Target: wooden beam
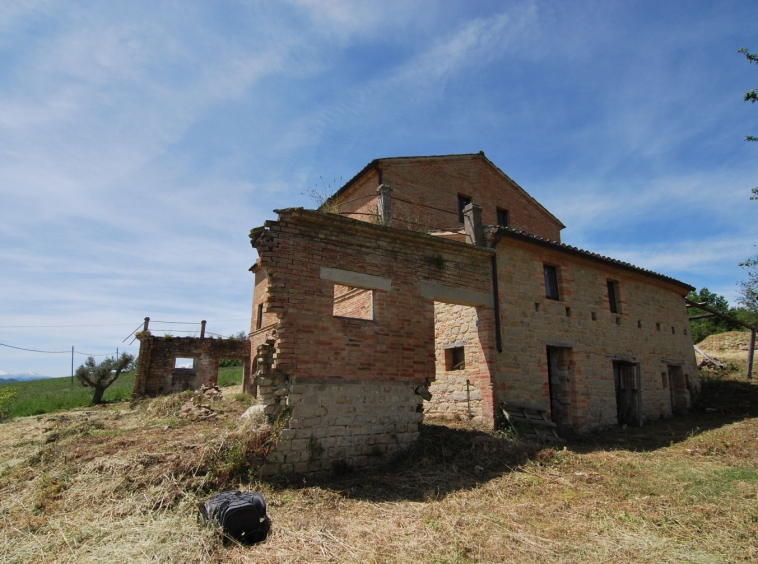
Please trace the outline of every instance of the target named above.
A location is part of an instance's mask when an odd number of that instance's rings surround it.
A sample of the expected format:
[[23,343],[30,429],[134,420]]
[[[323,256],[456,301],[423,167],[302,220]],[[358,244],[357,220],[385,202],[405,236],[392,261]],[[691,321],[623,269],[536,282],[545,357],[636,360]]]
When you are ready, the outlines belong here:
[[753,363],[755,344],[756,334],[756,330],[752,328],[751,333],[748,355],[748,361],[746,375],[747,373],[747,379],[752,379],[752,373]]
[[724,364],[722,364],[709,356],[701,350],[698,346],[694,345],[694,349],[707,360],[718,367],[722,369],[726,367]]

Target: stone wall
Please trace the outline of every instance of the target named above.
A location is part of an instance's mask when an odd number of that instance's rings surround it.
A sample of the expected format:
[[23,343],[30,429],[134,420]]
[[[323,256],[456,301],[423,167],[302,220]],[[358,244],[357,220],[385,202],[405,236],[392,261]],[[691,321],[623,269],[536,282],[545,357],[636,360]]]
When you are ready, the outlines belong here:
[[[692,394],[700,388],[686,308],[683,299],[689,287],[661,276],[629,270],[606,261],[507,233],[497,245],[500,317],[504,351],[497,355],[496,388],[497,399],[522,402],[550,409],[547,347],[563,350],[564,358],[556,364],[558,380],[563,380],[564,396],[561,407],[567,411],[567,423],[572,429],[582,431],[616,424],[616,397],[613,362],[623,361],[639,365],[641,380],[642,419],[655,419],[672,415],[672,394],[661,375],[670,366],[679,367],[690,388],[683,391],[680,386],[674,394],[680,410],[690,403]],[[559,280],[559,300],[546,299],[543,264],[556,266]],[[618,283],[620,314],[611,313],[608,292],[608,280]]]
[[289,392],[284,401],[288,418],[275,452],[267,461],[263,474],[325,472],[345,466],[360,467],[379,464],[387,461],[388,456],[408,446],[419,437],[418,426],[424,416],[418,409],[423,400],[414,391],[414,387],[406,382],[351,381],[341,380],[312,380],[294,381],[289,384]]
[[[250,364],[250,342],[245,340],[184,337],[157,337],[144,330],[136,335],[140,342],[140,348],[135,378],[134,397],[152,396],[197,389],[204,385],[215,385],[218,377],[219,361],[225,359],[243,361],[243,374],[249,380]],[[176,358],[191,358],[195,360],[193,368],[175,368]]]
[[[429,388],[433,399],[426,404],[425,413],[446,418],[469,418],[481,421],[482,417],[481,402],[481,393],[477,384],[481,375],[480,362],[485,362],[485,357],[479,338],[477,311],[475,307],[441,303],[435,303],[435,354],[436,378]],[[464,367],[457,369],[451,365],[452,347],[463,347]]]

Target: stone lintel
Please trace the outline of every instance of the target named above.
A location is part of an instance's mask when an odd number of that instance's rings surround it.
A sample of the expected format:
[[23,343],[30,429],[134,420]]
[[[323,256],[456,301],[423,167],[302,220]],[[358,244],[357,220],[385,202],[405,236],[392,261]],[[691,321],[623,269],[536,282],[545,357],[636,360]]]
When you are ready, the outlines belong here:
[[327,267],[320,267],[320,279],[331,281],[341,285],[366,289],[390,291],[392,280],[389,278],[366,274],[345,270]]
[[443,285],[435,282],[425,281],[421,280],[421,292],[422,296],[439,302],[470,306],[482,306],[493,307],[493,298],[492,294],[473,291],[461,288]]

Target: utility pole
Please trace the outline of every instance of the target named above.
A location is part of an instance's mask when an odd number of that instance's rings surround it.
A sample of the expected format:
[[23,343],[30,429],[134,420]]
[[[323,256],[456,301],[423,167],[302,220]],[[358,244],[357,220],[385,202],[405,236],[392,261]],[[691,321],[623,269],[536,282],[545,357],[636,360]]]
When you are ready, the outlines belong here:
[[72,349],[71,358],[71,382],[73,386],[74,380],[73,381],[74,376],[74,346],[72,346],[71,351]]

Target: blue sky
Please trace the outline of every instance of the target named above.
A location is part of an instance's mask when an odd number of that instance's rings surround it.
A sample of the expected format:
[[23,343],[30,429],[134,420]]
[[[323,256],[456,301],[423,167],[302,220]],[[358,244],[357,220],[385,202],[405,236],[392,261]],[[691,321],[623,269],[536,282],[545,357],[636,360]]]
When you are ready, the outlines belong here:
[[[483,152],[567,225],[564,242],[630,262],[734,298],[742,272],[737,263],[756,252],[758,202],[749,202],[750,189],[758,185],[758,144],[743,141],[746,134],[758,135],[758,108],[742,102],[743,91],[758,86],[758,70],[735,51],[744,46],[758,52],[758,4],[741,1],[594,2],[532,1],[351,2],[335,0],[216,2],[102,2],[6,0],[0,5],[0,343],[41,350],[71,350],[100,354],[138,348],[121,342],[146,316],[162,321],[209,321],[208,331],[225,335],[249,328],[253,277],[247,270],[257,257],[246,235],[282,207],[314,205],[304,193],[310,187],[339,186],[375,157]],[[0,371],[67,375],[71,356],[25,352],[0,346]],[[154,325],[154,329],[195,330],[196,326]]]

